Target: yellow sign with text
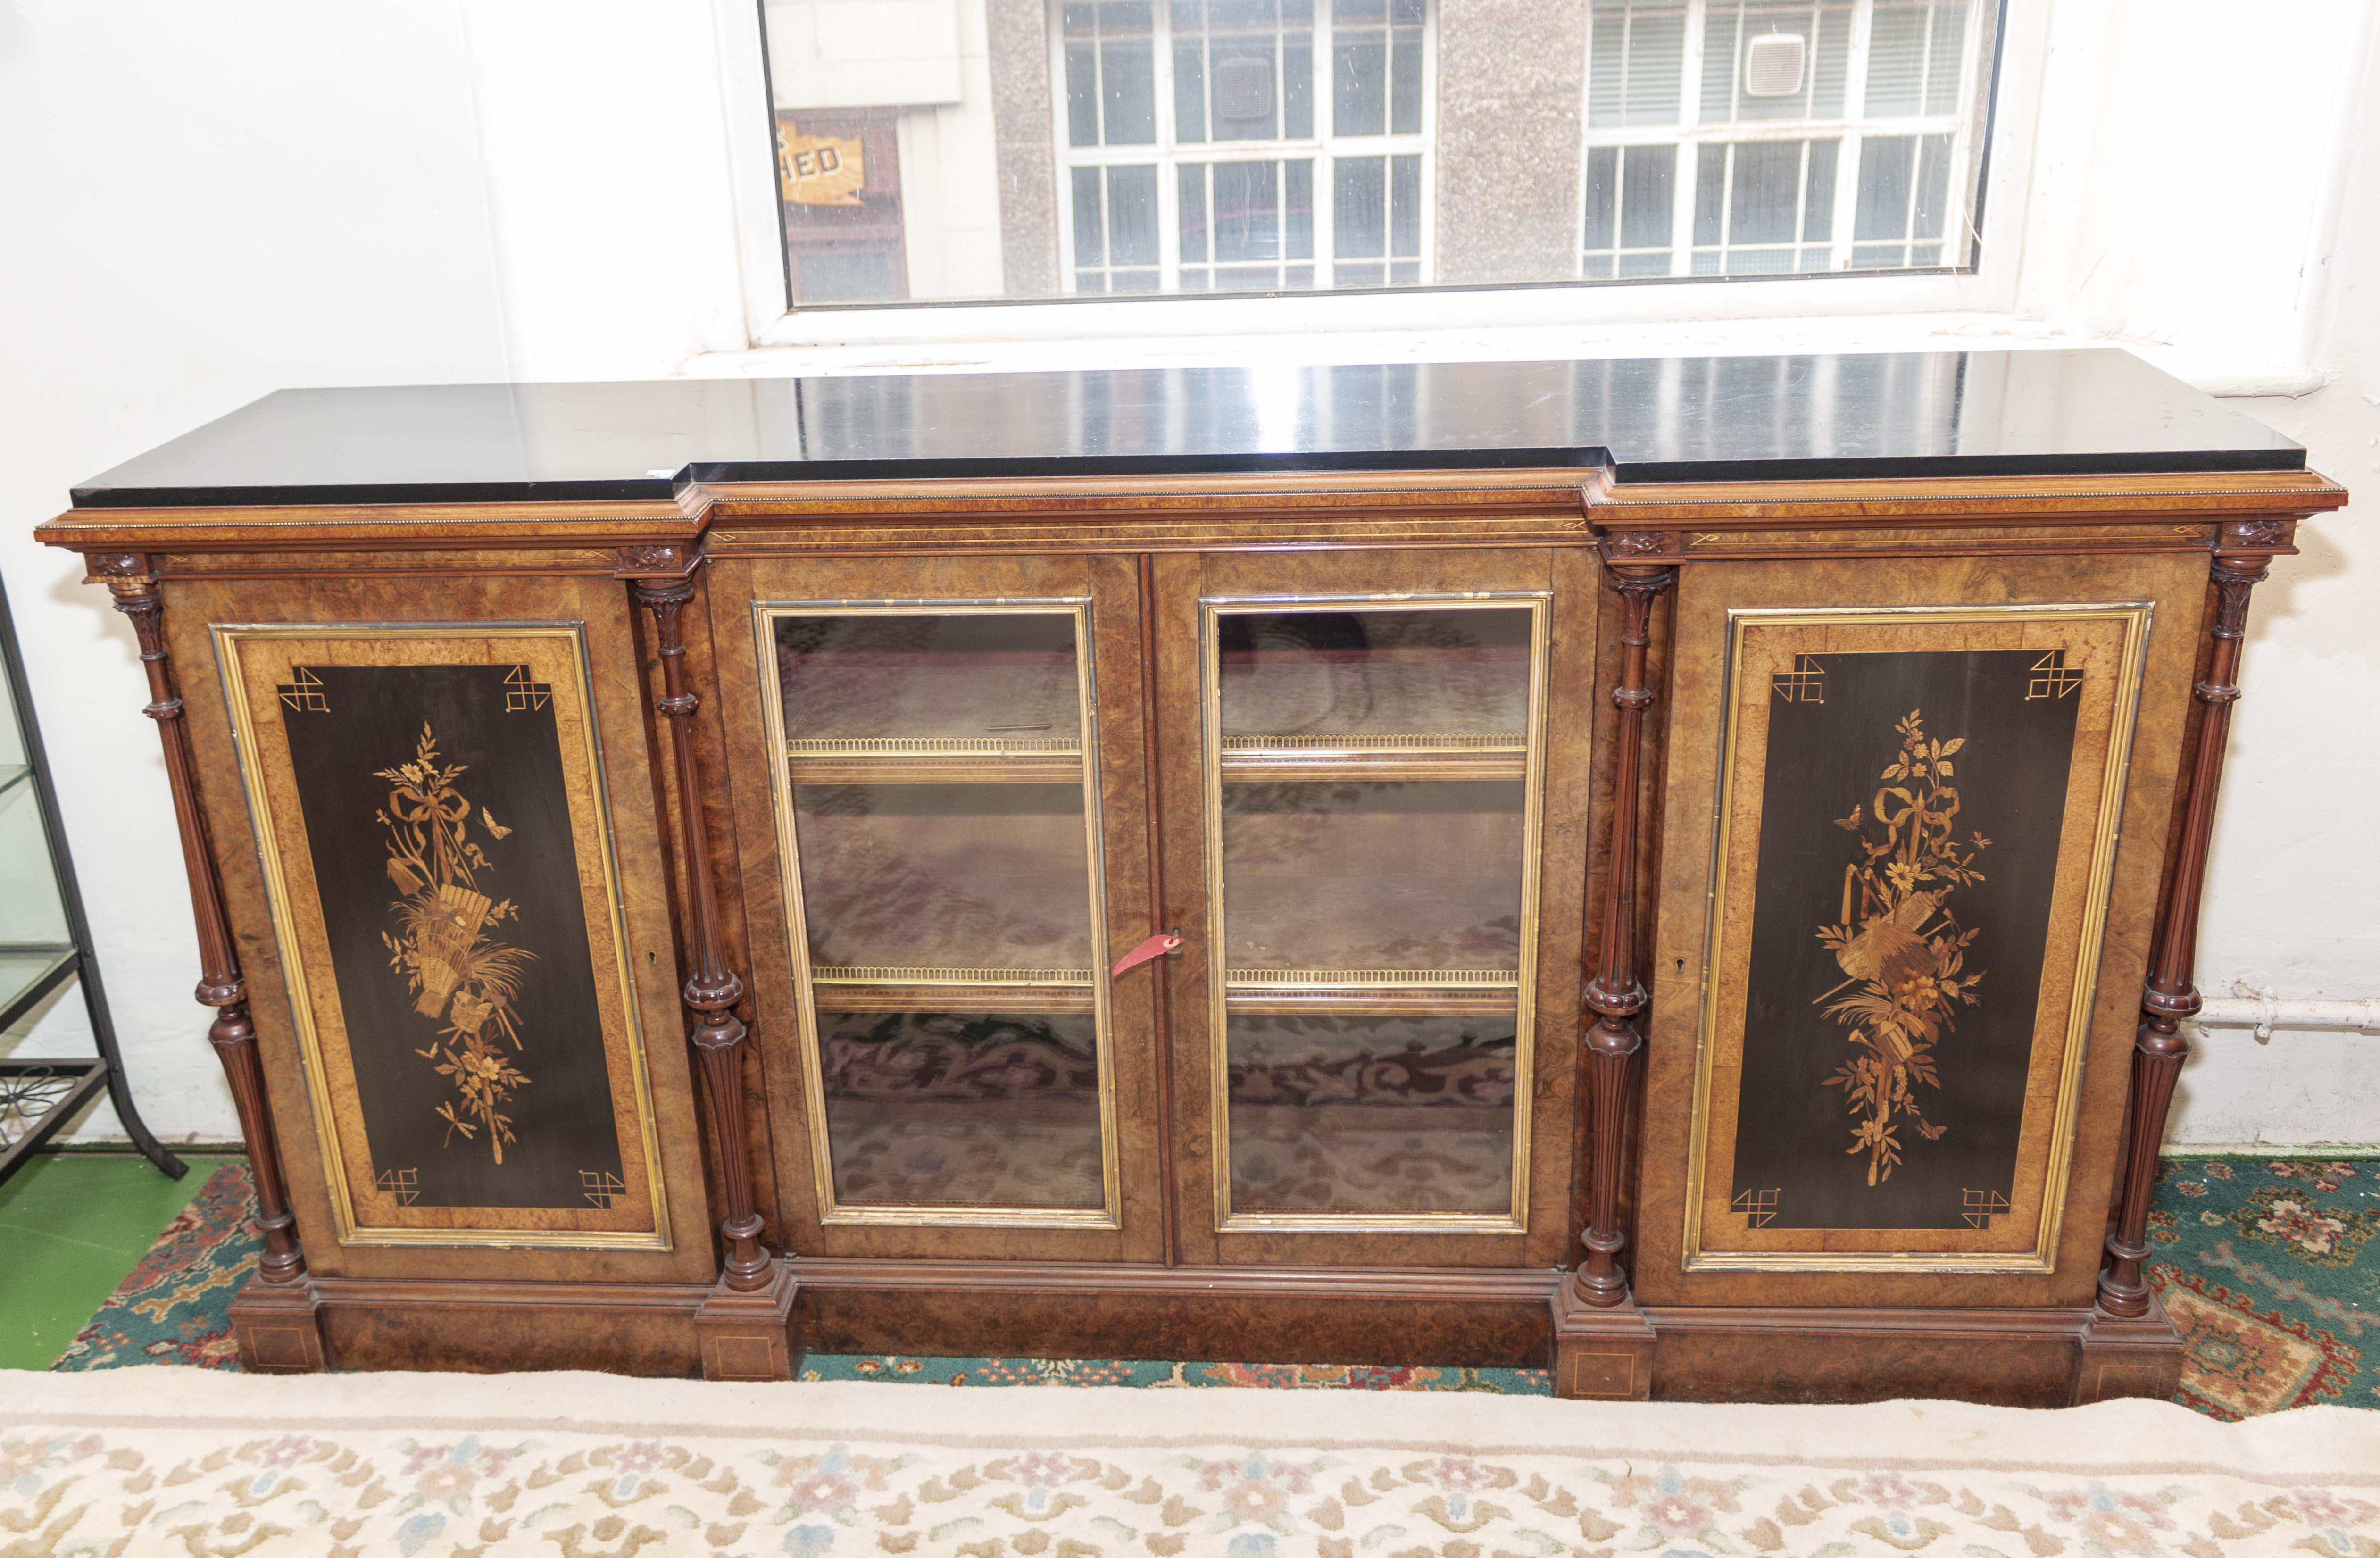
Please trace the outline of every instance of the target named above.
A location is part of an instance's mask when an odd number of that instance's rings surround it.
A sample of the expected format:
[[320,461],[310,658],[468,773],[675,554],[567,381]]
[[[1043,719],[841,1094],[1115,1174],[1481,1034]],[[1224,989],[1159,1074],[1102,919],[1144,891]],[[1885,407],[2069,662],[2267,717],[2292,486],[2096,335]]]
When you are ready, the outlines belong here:
[[856,195],[866,180],[863,143],[859,138],[801,135],[782,128],[778,133],[781,182],[784,201],[797,205],[856,206],[863,203]]

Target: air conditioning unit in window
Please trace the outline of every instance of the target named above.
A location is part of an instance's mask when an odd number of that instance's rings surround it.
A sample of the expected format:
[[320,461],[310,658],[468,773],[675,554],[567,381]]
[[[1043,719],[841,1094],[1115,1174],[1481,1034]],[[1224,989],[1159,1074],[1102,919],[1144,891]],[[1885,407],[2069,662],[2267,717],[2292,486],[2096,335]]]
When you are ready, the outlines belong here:
[[1772,32],[1754,36],[1747,42],[1743,64],[1743,92],[1752,98],[1781,98],[1794,96],[1802,91],[1806,44],[1803,37],[1794,33]]
[[1272,60],[1266,56],[1242,55],[1216,60],[1213,70],[1215,115],[1219,119],[1243,121],[1265,118],[1272,112],[1274,84]]

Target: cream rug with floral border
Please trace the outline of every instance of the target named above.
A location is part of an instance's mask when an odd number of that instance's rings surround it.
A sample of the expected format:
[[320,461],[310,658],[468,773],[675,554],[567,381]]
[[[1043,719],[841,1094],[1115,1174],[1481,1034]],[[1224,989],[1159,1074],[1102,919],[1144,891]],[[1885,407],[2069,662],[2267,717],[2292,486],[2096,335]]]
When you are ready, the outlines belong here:
[[1911,1401],[1863,1406],[1612,1406],[1457,1394],[1114,1389],[972,1390],[845,1382],[723,1386],[577,1373],[487,1377],[400,1374],[265,1379],[194,1369],[135,1369],[77,1374],[0,1372],[0,1558],[397,1554],[629,1558],[633,1554],[1177,1554],[1498,1558],[1498,1554],[1791,1554],[1802,1558],[1926,1552],[1966,1558],[2129,1554],[2380,1554],[2380,1415],[2322,1406],[2227,1425],[2171,1405],[2131,1401],[2057,1413]]

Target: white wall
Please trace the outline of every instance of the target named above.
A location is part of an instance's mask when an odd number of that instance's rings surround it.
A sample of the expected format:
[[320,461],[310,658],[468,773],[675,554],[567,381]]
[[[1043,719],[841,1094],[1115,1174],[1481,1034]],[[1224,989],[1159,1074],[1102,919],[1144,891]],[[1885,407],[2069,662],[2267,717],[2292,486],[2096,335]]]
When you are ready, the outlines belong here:
[[[64,506],[70,484],[280,386],[321,383],[663,374],[693,350],[742,342],[736,256],[727,201],[720,133],[683,103],[722,113],[718,44],[702,6],[673,7],[686,25],[661,29],[645,5],[612,4],[332,6],[296,0],[0,0],[0,553],[127,1060],[150,1125],[169,1138],[226,1140],[237,1126],[192,991],[199,964],[162,764],[129,632],[70,555],[33,545],[30,528]],[[80,1001],[70,994],[53,1004],[19,1053],[54,1053],[89,1044]],[[710,240],[689,239],[670,213],[689,209]],[[117,1134],[103,1104],[81,1134]],[[674,67],[695,77],[699,93],[672,82]]]
[[[2380,304],[2357,274],[2380,272],[2380,173],[2367,105],[2380,98],[2364,0],[2296,0],[2243,16],[2231,0],[2021,0],[2013,34],[2047,27],[2043,121],[2005,124],[1996,192],[2034,188],[2020,233],[1998,250],[2022,275],[1958,292],[1964,313],[1888,317],[1899,283],[1857,283],[1877,312],[1829,321],[1847,291],[1751,323],[1669,324],[1658,310],[1760,312],[1761,287],[1621,289],[1607,317],[1497,328],[1480,294],[1439,298],[1389,335],[1293,336],[1279,330],[1162,345],[1123,337],[1010,348],[941,310],[907,317],[977,335],[965,345],[751,350],[747,300],[774,287],[765,110],[744,0],[517,0],[356,7],[269,0],[0,0],[0,563],[16,603],[135,1083],[161,1133],[221,1140],[235,1129],[189,991],[197,968],[168,806],[128,632],[67,559],[25,539],[75,481],[282,384],[845,370],[891,361],[947,370],[1018,350],[1075,363],[1171,353],[1216,360],[1600,354],[2123,338],[2204,383],[2331,385],[2298,399],[2239,403],[2310,444],[2316,467],[2380,493]],[[2289,994],[2380,994],[2372,655],[2362,643],[2380,566],[2353,513],[2320,522],[2257,597],[2200,968],[2211,993],[2242,975]],[[2209,1035],[2185,1078],[2177,1140],[2380,1141],[2380,1040],[2283,1033],[2264,1050],[2238,1030]],[[69,1043],[79,1013],[70,1001],[49,1015],[35,1042]],[[1993,295],[2015,300],[2015,313],[1975,310]]]

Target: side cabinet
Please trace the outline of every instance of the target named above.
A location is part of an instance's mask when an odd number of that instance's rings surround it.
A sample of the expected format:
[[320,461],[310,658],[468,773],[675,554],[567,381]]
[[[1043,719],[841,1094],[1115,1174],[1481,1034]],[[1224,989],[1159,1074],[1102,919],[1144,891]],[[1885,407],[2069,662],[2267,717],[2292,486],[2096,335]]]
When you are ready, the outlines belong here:
[[78,507],[42,534],[82,553],[136,632],[188,868],[210,1026],[248,1141],[265,1248],[232,1314],[249,1369],[580,1369],[784,1379],[809,1351],[1543,1368],[1566,1397],[1838,1400],[1925,1394],[2038,1406],[2171,1393],[2181,1348],[2146,1279],[2148,1198],[2194,992],[2197,911],[2252,585],[2340,490],[2303,469],[1722,481],[1482,468],[683,482],[674,498]]

